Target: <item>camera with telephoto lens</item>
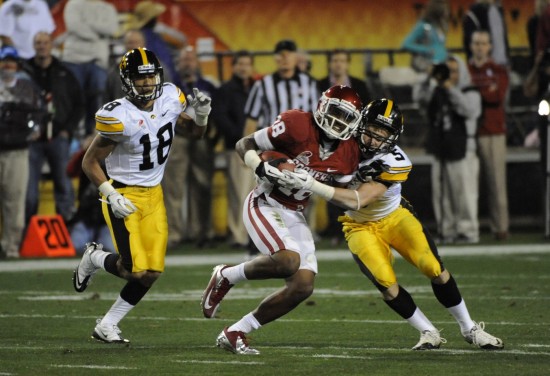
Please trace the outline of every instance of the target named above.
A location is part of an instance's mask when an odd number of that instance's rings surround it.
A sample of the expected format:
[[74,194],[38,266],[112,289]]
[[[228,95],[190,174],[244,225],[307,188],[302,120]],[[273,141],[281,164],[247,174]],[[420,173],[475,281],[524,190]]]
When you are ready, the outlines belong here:
[[439,63],[441,64],[436,64],[433,66],[431,75],[438,83],[442,83],[448,79],[450,78],[450,71],[446,63]]

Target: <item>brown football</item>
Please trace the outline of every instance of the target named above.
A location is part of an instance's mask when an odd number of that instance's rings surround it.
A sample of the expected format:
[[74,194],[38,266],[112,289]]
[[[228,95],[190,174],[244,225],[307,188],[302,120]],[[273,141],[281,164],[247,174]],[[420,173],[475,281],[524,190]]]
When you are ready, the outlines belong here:
[[272,150],[267,151],[263,151],[260,155],[261,160],[266,162],[270,162],[277,159],[285,159],[285,162],[282,162],[277,165],[277,168],[281,171],[285,170],[294,171],[296,165],[290,161],[292,160],[288,156],[283,153]]

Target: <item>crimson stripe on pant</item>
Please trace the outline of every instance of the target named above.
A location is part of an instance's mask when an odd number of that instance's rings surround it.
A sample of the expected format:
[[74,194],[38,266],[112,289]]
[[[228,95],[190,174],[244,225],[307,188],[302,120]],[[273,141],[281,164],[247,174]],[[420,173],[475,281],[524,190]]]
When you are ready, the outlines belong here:
[[[248,208],[248,213],[250,221],[256,231],[262,242],[266,245],[268,249],[271,254],[281,249],[285,249],[286,248],[283,241],[278,235],[276,231],[265,217],[261,211],[258,204],[259,200],[259,197],[254,197],[251,193]],[[268,240],[267,236],[270,236],[275,242],[278,248],[279,249],[274,248],[272,243]],[[252,215],[255,214],[260,223],[262,227],[260,227],[256,220]],[[264,233],[264,229],[267,230],[267,234]]]

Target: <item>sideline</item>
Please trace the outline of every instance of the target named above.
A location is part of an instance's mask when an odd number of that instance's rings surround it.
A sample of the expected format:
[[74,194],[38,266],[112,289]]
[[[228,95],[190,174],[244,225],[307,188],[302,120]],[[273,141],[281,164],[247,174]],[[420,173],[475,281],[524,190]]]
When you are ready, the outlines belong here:
[[[519,245],[464,246],[439,246],[439,253],[442,257],[493,256],[524,254],[550,254],[550,244],[521,244]],[[19,272],[39,270],[73,270],[79,262],[80,258],[49,259],[22,259],[10,261],[0,261],[0,272]],[[222,263],[237,264],[244,261],[245,253],[235,253],[218,253],[207,255],[168,255],[166,258],[166,267],[179,266],[214,265]],[[316,254],[319,261],[343,260],[352,260],[348,250],[343,248],[334,250],[317,250]]]

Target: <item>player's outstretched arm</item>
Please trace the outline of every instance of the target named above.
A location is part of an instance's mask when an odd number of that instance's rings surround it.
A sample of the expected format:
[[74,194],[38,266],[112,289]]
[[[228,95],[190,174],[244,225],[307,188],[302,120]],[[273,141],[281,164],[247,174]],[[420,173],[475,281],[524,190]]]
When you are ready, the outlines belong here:
[[293,189],[304,189],[309,190],[313,193],[336,205],[345,209],[353,210],[357,210],[377,200],[386,192],[387,188],[385,185],[374,181],[364,183],[355,190],[344,188],[333,187],[317,181],[304,170],[300,170],[296,172],[284,171],[284,173],[287,178],[278,182],[281,185]]

